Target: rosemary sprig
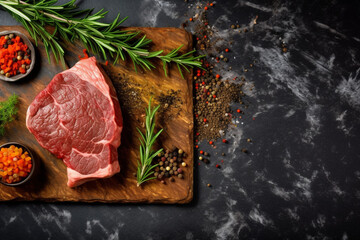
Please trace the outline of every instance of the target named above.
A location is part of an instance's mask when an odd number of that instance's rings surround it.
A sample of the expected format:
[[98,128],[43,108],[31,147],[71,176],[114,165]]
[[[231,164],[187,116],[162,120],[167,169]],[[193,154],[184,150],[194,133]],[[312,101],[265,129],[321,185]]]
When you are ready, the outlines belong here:
[[0,102],[0,135],[3,136],[5,132],[5,128],[6,124],[14,120],[14,116],[17,114],[18,110],[15,105],[18,103],[18,96],[14,94],[7,99],[7,100],[3,102]]
[[[140,32],[135,32],[120,30],[119,27],[127,18],[120,19],[120,14],[110,23],[103,23],[99,21],[109,12],[102,10],[92,14],[93,9],[79,10],[75,4],[76,0],[72,0],[62,5],[56,5],[57,0],[26,0],[22,1],[16,0],[0,0],[0,5],[25,27],[37,44],[39,40],[43,42],[45,47],[48,59],[50,62],[50,56],[49,51],[52,51],[57,62],[60,61],[65,68],[64,54],[64,50],[60,43],[60,37],[65,41],[73,42],[77,40],[84,44],[88,50],[90,50],[96,54],[101,54],[106,61],[108,55],[117,63],[121,58],[124,62],[127,55],[132,61],[136,71],[138,66],[146,70],[150,70],[156,68],[150,60],[156,58],[162,61],[165,74],[167,77],[167,65],[173,63],[177,65],[181,75],[183,70],[189,71],[189,68],[197,67],[201,68],[201,63],[199,59],[205,56],[192,56],[195,50],[189,52],[181,55],[179,52],[182,46],[165,55],[161,55],[163,51],[150,52],[147,48],[152,41],[144,36],[140,36]],[[51,26],[55,28],[53,33],[49,33],[45,26]]]
[[150,98],[148,107],[146,110],[146,115],[145,124],[146,130],[144,135],[139,128],[137,129],[141,136],[139,139],[141,143],[140,148],[140,162],[138,162],[137,177],[137,185],[138,187],[143,183],[147,181],[155,178],[156,177],[151,177],[154,172],[153,169],[158,166],[158,164],[152,165],[153,158],[163,151],[163,149],[160,149],[155,152],[151,149],[156,140],[163,130],[163,129],[159,130],[156,134],[154,133],[155,125],[155,115],[158,110],[160,105],[152,109],[151,106],[151,98]]

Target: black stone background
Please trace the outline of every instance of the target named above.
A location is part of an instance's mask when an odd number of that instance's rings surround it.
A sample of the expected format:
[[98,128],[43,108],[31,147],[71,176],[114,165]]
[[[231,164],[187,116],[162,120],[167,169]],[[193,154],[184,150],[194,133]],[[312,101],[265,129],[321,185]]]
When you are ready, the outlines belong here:
[[[227,132],[228,145],[216,141],[217,149],[211,149],[207,142],[200,143],[200,148],[211,153],[211,165],[195,166],[195,197],[193,203],[186,205],[100,204],[48,203],[1,203],[0,228],[1,239],[257,239],[358,239],[360,235],[359,225],[360,197],[359,126],[360,98],[359,54],[360,40],[360,6],[358,2],[317,0],[311,1],[231,1],[217,1],[209,13],[210,24],[234,39],[234,44],[230,46],[229,61],[234,76],[244,75],[250,84],[254,84],[255,88],[245,99],[249,106],[241,120]],[[135,26],[180,27],[181,23],[190,17],[196,1],[167,0],[101,1],[88,0],[79,2],[80,8],[105,8],[111,11],[104,20],[109,22],[119,12],[128,17],[125,26]],[[246,27],[256,15],[260,16],[253,32],[242,34],[233,34],[228,27],[235,22]],[[17,25],[8,14],[0,9],[0,25]],[[286,54],[281,52],[279,37],[285,40],[289,50]],[[258,62],[245,74],[243,70],[254,60]],[[213,164],[220,163],[220,159],[225,160],[221,169],[216,169]],[[240,151],[243,146],[250,150],[248,156]],[[147,20],[158,13],[155,24]],[[253,142],[247,143],[246,138],[251,138]],[[207,188],[206,183],[211,183],[213,187]],[[225,151],[226,157],[218,156]]]

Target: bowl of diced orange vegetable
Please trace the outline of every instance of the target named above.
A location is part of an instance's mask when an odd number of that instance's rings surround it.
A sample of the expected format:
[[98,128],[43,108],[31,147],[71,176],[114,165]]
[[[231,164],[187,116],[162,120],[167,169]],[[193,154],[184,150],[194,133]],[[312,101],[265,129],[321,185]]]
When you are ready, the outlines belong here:
[[14,31],[4,31],[0,33],[0,79],[6,81],[13,82],[21,79],[26,77],[33,70],[35,62],[35,50],[30,40],[25,35],[20,32]]
[[35,162],[32,154],[29,149],[25,146],[21,144],[15,142],[11,142],[0,146],[0,183],[9,186],[18,186],[23,184],[29,180],[32,176],[34,172],[35,168]]

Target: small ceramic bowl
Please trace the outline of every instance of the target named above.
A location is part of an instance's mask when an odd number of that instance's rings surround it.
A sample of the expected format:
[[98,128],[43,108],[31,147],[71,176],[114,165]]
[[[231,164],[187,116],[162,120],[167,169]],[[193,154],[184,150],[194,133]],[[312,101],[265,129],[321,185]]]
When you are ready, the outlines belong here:
[[26,150],[31,158],[31,160],[32,168],[28,175],[25,178],[18,182],[13,183],[9,183],[2,181],[1,177],[0,179],[0,183],[5,185],[8,186],[15,187],[20,186],[24,184],[30,180],[33,175],[34,172],[36,167],[36,162],[32,153],[27,147],[22,144],[15,142],[10,142],[0,146],[0,150],[2,148],[8,148],[12,145],[16,146],[14,147],[22,148],[24,153]]
[[7,35],[12,33],[21,38],[23,42],[27,45],[31,52],[31,62],[30,67],[26,72],[25,74],[21,74],[21,73],[14,76],[8,77],[7,77],[4,75],[0,75],[0,79],[4,81],[13,82],[17,81],[24,78],[28,75],[30,74],[34,67],[36,58],[35,50],[32,43],[31,42],[25,35],[20,32],[16,31],[2,31],[4,32],[0,32],[0,36],[2,36]]

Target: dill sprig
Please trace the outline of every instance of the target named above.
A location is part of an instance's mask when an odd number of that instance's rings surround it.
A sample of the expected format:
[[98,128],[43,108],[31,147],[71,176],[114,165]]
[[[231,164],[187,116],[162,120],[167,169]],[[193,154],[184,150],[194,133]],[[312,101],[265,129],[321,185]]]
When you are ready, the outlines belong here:
[[[67,42],[74,42],[76,39],[86,46],[87,50],[90,50],[96,54],[101,54],[106,61],[108,55],[116,64],[121,58],[124,62],[127,56],[132,60],[135,70],[139,67],[145,70],[150,70],[156,67],[150,60],[156,58],[162,61],[164,72],[167,77],[167,64],[175,63],[183,77],[183,70],[189,71],[189,68],[197,67],[201,68],[201,63],[199,59],[205,56],[191,56],[196,51],[194,50],[181,55],[179,52],[182,46],[165,55],[161,55],[163,50],[152,52],[148,50],[149,45],[152,41],[145,36],[141,36],[140,32],[121,30],[118,28],[127,18],[120,19],[120,14],[110,23],[99,22],[108,12],[102,9],[96,13],[92,13],[94,9],[79,10],[76,4],[76,0],[72,0],[62,5],[56,5],[57,0],[26,0],[22,1],[16,0],[0,0],[0,5],[25,27],[37,44],[40,39],[44,44],[48,59],[50,62],[50,56],[49,51],[51,50],[54,55],[57,62],[60,61],[65,68],[64,54],[64,50],[60,43],[60,38]],[[44,26],[54,26],[54,30],[51,34]]]
[[17,114],[18,110],[15,105],[18,103],[18,96],[14,94],[10,96],[6,101],[0,102],[0,135],[3,136],[5,132],[5,128],[6,124],[14,120],[14,116]]
[[141,136],[139,139],[141,143],[140,148],[140,162],[138,162],[137,177],[137,185],[138,187],[143,183],[147,181],[156,178],[152,176],[154,172],[153,169],[159,165],[157,164],[153,165],[152,162],[155,156],[156,156],[164,150],[162,149],[157,150],[156,152],[151,149],[156,140],[163,130],[163,129],[159,130],[156,134],[154,133],[155,127],[155,116],[160,106],[160,105],[152,109],[151,104],[151,99],[150,97],[148,108],[146,108],[145,128],[146,128],[144,135],[141,130],[137,128],[137,129]]

